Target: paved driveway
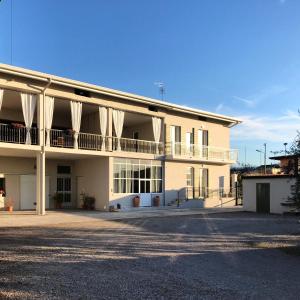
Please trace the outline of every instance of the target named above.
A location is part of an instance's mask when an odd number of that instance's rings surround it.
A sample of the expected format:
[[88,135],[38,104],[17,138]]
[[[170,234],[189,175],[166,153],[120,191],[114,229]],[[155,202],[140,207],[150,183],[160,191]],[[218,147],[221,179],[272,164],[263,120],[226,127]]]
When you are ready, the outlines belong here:
[[99,220],[66,224],[46,225],[42,227],[11,228],[0,228],[0,297],[27,299],[150,299],[295,299],[299,299],[300,258],[299,253],[300,237],[300,225],[297,218],[259,215],[248,213],[237,212],[206,215],[177,216],[119,220]]

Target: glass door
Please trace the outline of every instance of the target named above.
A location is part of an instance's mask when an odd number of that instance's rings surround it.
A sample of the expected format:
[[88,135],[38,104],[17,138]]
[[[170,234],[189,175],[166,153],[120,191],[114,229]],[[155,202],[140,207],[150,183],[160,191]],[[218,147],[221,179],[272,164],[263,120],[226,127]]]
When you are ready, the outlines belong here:
[[69,176],[60,176],[58,177],[57,178],[57,193],[62,200],[62,206],[66,208],[70,207],[72,206],[71,197],[71,177]]

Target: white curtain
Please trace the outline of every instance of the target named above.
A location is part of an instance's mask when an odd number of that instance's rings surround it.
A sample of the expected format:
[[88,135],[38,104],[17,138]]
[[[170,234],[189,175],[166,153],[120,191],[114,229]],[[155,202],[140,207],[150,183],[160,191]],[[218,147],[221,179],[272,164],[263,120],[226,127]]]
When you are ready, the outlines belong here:
[[26,127],[26,144],[31,144],[31,138],[30,131],[32,124],[35,110],[37,98],[36,95],[31,94],[21,93],[21,98],[23,114],[24,119]]
[[0,89],[0,112],[1,110],[3,101],[3,97],[4,91],[3,89]]
[[159,151],[159,144],[161,132],[161,119],[156,117],[152,117],[152,124],[153,130],[154,140],[156,144],[156,152],[158,155]]
[[45,99],[45,128],[47,136],[46,137],[46,146],[50,146],[50,133],[52,126],[53,117],[54,107],[54,97],[46,96]]
[[118,140],[117,143],[117,150],[119,151],[121,150],[121,146],[120,139],[122,135],[123,126],[124,120],[124,112],[122,111],[117,110],[113,110],[113,120],[115,132]]
[[78,139],[80,128],[81,122],[82,106],[82,102],[72,101],[70,102],[71,108],[72,126],[72,128],[74,132],[74,148],[77,149],[78,149]]
[[99,107],[99,113],[100,125],[100,129],[102,137],[102,143],[101,150],[104,151],[105,149],[105,140],[107,128],[107,109],[104,107]]

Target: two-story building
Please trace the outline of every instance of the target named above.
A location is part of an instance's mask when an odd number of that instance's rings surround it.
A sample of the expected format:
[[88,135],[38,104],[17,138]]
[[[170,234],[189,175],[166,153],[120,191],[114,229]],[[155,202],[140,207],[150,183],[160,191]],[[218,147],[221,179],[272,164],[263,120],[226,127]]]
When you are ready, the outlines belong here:
[[79,208],[82,195],[88,195],[96,198],[95,207],[99,210],[107,210],[110,205],[125,207],[132,207],[132,198],[136,195],[140,196],[141,206],[152,206],[153,196],[160,195],[161,205],[167,205],[182,197],[193,199],[205,199],[205,206],[216,206],[229,188],[229,166],[237,161],[237,151],[230,149],[230,128],[241,121],[234,118],[177,105],[115,90],[12,66],[0,64],[0,189],[5,197],[5,201],[13,201],[15,209],[37,209],[38,214],[45,214],[45,209],[54,208],[54,195],[59,194],[63,201],[63,207]]

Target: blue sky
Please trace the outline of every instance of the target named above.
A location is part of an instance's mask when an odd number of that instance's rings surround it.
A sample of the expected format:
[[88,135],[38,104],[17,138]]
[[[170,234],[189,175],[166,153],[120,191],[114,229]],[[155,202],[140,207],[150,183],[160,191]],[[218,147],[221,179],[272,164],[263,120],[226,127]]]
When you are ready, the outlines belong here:
[[291,142],[300,126],[300,119],[297,113],[300,101],[300,0],[191,0],[187,1],[171,0],[88,0],[84,1],[34,0],[13,0],[13,47],[11,56],[10,0],[1,0],[0,5],[0,62],[24,67],[152,97],[158,98],[158,90],[153,82],[162,81],[166,86],[166,100],[185,105],[242,118],[245,122],[232,130],[231,146],[240,149],[240,162],[245,163],[245,150],[247,163],[259,164],[259,154],[254,150],[262,148],[263,142],[267,143],[268,151],[282,150],[284,142]]

